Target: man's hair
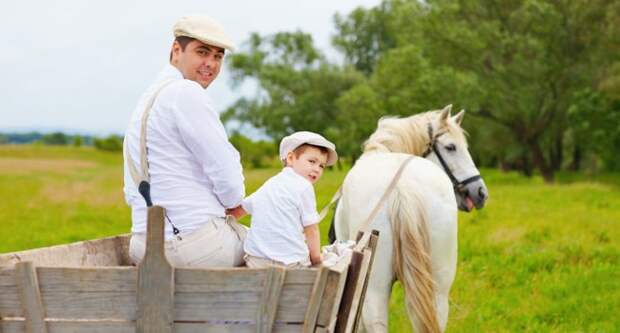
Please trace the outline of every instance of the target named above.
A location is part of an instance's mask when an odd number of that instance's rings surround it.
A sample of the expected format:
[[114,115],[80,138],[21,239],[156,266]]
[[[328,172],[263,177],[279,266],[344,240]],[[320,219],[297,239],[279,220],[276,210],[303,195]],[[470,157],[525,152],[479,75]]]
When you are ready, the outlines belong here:
[[[189,43],[196,39],[186,36],[177,36],[174,41],[178,42],[181,47],[181,50],[184,51]],[[172,51],[171,49],[170,54],[169,61],[173,60],[172,59]]]

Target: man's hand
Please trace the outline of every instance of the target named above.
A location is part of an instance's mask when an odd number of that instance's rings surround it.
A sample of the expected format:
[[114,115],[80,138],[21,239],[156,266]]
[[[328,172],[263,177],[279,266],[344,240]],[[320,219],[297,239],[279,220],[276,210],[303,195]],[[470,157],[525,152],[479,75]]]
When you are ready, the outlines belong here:
[[243,209],[241,205],[234,208],[226,209],[226,214],[234,216],[237,220],[241,218],[246,215],[247,215],[247,212]]

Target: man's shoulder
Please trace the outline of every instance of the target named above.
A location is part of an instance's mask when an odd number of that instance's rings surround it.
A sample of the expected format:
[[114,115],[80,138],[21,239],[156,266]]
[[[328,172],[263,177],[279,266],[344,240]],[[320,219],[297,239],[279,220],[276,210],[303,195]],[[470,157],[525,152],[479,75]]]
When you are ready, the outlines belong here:
[[185,95],[192,95],[201,96],[201,97],[205,96],[205,92],[203,88],[196,82],[191,80],[183,79],[175,79],[168,83],[166,87],[165,86],[161,93],[173,93],[176,95],[180,94]]

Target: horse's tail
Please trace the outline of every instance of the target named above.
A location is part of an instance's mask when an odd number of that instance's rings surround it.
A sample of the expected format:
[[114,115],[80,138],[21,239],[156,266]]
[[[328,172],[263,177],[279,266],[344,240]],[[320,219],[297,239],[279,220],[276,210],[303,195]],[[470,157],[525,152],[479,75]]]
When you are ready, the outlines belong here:
[[402,190],[397,187],[391,201],[390,216],[394,238],[394,268],[397,277],[404,286],[407,310],[418,333],[433,333],[440,332],[440,326],[438,321],[435,297],[435,283],[433,279],[430,251],[430,243],[426,213],[418,196],[412,191]]

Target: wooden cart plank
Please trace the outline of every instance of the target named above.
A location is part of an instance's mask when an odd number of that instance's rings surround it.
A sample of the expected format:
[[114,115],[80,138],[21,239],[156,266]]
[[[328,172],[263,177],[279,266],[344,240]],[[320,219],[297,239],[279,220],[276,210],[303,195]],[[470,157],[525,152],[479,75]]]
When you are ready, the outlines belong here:
[[[52,321],[48,323],[48,333],[136,333],[136,328],[135,322],[127,321],[123,322],[109,321]],[[173,333],[201,333],[205,332],[216,333],[252,333],[256,332],[256,326],[252,324],[224,324],[192,322],[179,322],[174,325]],[[0,332],[5,333],[25,333],[25,322],[23,321],[0,321]],[[299,324],[290,324],[274,323],[273,332],[278,333],[300,333],[303,327]]]
[[28,262],[20,262],[15,265],[15,276],[20,294],[22,308],[24,313],[26,330],[27,333],[47,333],[47,330],[45,322],[45,310],[41,298],[36,270],[32,262],[26,261]]
[[321,267],[316,279],[308,302],[308,306],[304,318],[303,333],[309,333],[313,332],[315,328],[320,306],[325,290],[327,282],[327,277],[330,270],[326,267]]
[[353,332],[356,327],[358,317],[357,316],[357,311],[360,306],[359,300],[362,294],[364,285],[366,280],[372,252],[370,249],[365,249],[363,253],[360,269],[358,273],[356,278],[357,280],[354,285],[352,298],[353,302],[351,302],[350,308],[346,321],[345,328],[343,332],[348,333]]
[[67,267],[88,266],[115,266],[128,265],[128,251],[129,235],[119,235],[119,236],[87,241],[16,252],[5,254],[0,254],[0,266],[11,265],[24,261],[32,261],[35,266],[63,266]]
[[22,317],[24,316],[21,305],[20,297],[15,276],[15,272],[14,265],[10,267],[0,267],[0,318],[5,317]]
[[279,305],[280,295],[283,287],[286,274],[286,270],[284,268],[276,267],[272,267],[268,269],[268,274],[264,283],[264,289],[258,309],[256,317],[256,332],[267,333],[272,332],[272,328],[275,320],[275,316]]
[[268,269],[252,269],[250,272],[249,269],[221,269],[215,270],[211,269],[207,270],[191,268],[175,269],[175,292],[193,293],[212,292],[217,292],[254,291],[259,292],[263,290],[263,282],[267,277]]
[[313,284],[298,284],[286,285],[286,283],[281,293],[279,305],[276,315],[276,321],[287,322],[297,322],[302,323],[304,319],[305,314],[312,291]]
[[333,330],[335,326],[338,312],[343,293],[348,271],[347,269],[351,261],[351,254],[350,254],[343,258],[335,265],[329,269],[327,285],[320,308],[319,315],[317,321],[317,325]]
[[[371,251],[370,261],[367,269],[368,273],[365,275],[369,275],[372,269],[373,264],[378,243],[379,231],[377,230],[372,230],[371,234],[370,239],[367,246]],[[357,332],[360,324],[365,297],[368,285],[369,278],[366,276],[363,287],[362,292],[359,298],[358,302],[360,305],[357,310],[357,313],[355,323],[355,327],[353,328],[353,332]]]
[[147,243],[144,258],[140,263],[138,271],[137,310],[136,333],[172,333],[173,327],[174,303],[174,270],[165,257],[164,248],[164,209],[158,206],[148,207]]

